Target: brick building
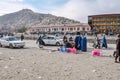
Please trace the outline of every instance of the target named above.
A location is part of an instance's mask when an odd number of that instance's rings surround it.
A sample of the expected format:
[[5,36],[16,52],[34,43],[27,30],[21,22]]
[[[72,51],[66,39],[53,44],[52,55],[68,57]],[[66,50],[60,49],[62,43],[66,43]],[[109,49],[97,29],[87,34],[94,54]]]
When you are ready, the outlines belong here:
[[100,32],[107,32],[105,31],[110,32],[120,32],[120,14],[103,14],[101,15],[94,15],[88,16],[88,24],[90,25],[91,29],[96,29]]

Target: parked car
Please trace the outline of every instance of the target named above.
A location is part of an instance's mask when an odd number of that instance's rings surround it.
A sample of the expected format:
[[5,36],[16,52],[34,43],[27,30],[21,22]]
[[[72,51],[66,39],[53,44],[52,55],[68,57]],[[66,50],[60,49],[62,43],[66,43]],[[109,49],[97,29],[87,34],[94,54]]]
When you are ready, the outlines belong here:
[[108,36],[109,35],[111,36],[115,34],[112,32],[108,32]]
[[52,35],[48,35],[46,36],[45,36],[42,38],[44,42],[45,45],[57,45],[58,46],[63,44],[63,39],[62,39],[59,37],[57,37]]
[[4,47],[17,48],[24,48],[25,44],[25,42],[20,40],[17,38],[13,36],[7,36],[9,37],[4,37],[0,39],[0,47],[4,46]]

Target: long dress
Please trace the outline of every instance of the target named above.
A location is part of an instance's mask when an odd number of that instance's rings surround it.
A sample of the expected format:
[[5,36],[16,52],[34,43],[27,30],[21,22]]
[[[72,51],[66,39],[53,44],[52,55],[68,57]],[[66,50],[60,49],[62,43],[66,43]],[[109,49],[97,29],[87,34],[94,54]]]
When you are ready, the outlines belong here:
[[102,47],[108,48],[107,47],[107,42],[105,36],[103,36],[102,41]]
[[81,50],[81,36],[76,36],[75,41],[75,47],[77,50]]
[[81,42],[81,51],[86,52],[87,50],[87,41],[86,37],[82,37]]

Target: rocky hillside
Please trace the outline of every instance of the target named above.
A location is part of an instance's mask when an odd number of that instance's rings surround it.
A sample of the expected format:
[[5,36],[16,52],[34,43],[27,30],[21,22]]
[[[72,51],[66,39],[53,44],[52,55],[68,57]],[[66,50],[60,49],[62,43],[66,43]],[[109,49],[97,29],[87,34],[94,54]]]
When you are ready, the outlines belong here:
[[9,14],[8,14],[1,16],[0,17],[0,27],[16,28],[17,29],[23,27],[29,27],[33,26],[37,24],[46,25],[51,25],[52,23],[52,25],[56,24],[54,25],[64,24],[79,23],[81,22],[73,20],[66,18],[62,17],[58,17],[50,14],[46,14],[36,13],[31,10],[27,9],[22,9],[24,10],[21,10],[17,12]]

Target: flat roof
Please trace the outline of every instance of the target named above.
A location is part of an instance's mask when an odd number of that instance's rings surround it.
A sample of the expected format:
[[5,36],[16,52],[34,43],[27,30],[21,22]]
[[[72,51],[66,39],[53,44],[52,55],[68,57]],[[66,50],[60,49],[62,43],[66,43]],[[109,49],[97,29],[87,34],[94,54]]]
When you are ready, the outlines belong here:
[[109,16],[120,16],[120,14],[101,14],[99,15],[90,15],[87,17],[98,17]]

